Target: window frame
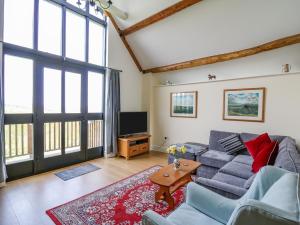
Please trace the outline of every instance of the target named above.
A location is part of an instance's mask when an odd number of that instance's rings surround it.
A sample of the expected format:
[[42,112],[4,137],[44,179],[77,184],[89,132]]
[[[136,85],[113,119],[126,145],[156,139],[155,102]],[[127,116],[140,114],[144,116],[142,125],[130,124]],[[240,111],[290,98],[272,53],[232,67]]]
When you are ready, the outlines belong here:
[[[33,60],[33,114],[5,114],[4,117],[5,124],[29,123],[33,123],[33,133],[34,139],[33,143],[34,147],[34,161],[38,161],[41,160],[41,150],[37,149],[41,144],[39,140],[36,139],[41,138],[34,133],[39,132],[41,116],[40,108],[39,103],[41,101],[38,96],[43,89],[39,88],[41,74],[41,66],[62,70],[63,75],[67,71],[82,71],[82,89],[81,98],[84,98],[85,102],[82,102],[81,109],[81,113],[77,114],[68,114],[62,113],[61,115],[55,114],[52,115],[46,114],[47,116],[41,120],[44,122],[54,122],[59,121],[63,122],[75,120],[81,118],[86,123],[90,120],[104,120],[104,114],[105,106],[103,98],[103,112],[99,113],[88,113],[87,107],[87,86],[88,72],[94,72],[103,74],[104,78],[103,87],[103,97],[104,99],[105,88],[106,55],[107,51],[107,20],[105,16],[103,20],[89,13],[89,7],[84,10],[78,8],[69,3],[65,0],[47,0],[50,2],[60,5],[62,10],[61,55],[57,55],[38,50],[39,20],[39,4],[40,0],[34,0],[34,13],[33,17],[34,21],[33,30],[33,48],[29,48],[16,45],[9,43],[3,42],[3,49],[2,54],[3,60],[5,55],[10,55],[18,57],[27,58]],[[85,61],[81,61],[69,58],[66,57],[66,13],[67,9],[79,15],[84,16],[86,24],[85,31]],[[103,26],[105,36],[103,42],[104,51],[103,52],[103,66],[89,63],[89,21],[92,21]],[[103,157],[104,135],[104,124],[103,122],[102,131],[102,135],[103,145],[95,149],[88,149],[86,145],[84,149],[85,160],[91,159],[99,156],[96,150],[101,149]],[[81,136],[85,135],[84,139],[87,139],[88,132],[87,127],[83,126],[81,132]],[[41,171],[45,171],[45,169],[39,170],[36,165],[33,165],[33,174]],[[2,74],[4,75],[4,59],[2,64]],[[4,20],[0,22],[4,25]],[[65,104],[63,99],[61,104]],[[62,98],[64,98],[64,94],[62,94]],[[23,175],[15,175],[19,177]],[[41,107],[44,108],[44,103]],[[4,2],[10,0],[4,0]]]

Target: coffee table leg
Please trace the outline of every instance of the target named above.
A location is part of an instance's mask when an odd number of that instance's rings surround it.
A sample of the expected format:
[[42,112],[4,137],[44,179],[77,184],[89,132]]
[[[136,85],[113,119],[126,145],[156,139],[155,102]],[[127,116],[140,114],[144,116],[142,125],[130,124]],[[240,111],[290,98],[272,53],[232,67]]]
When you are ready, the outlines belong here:
[[163,187],[160,186],[159,190],[155,193],[155,201],[158,202],[160,200],[164,200],[164,195],[165,191]]
[[172,196],[169,191],[169,188],[165,193],[165,200],[169,205],[172,210],[174,207],[174,200]]

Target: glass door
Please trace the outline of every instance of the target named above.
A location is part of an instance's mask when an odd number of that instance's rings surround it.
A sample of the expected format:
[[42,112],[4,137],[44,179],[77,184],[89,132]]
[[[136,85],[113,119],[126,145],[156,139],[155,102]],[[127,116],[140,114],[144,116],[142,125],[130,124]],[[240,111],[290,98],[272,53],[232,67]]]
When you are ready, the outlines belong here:
[[40,87],[37,108],[37,118],[35,130],[40,134],[35,143],[38,149],[37,153],[36,172],[40,172],[86,160],[86,138],[83,134],[87,123],[85,115],[86,113],[86,107],[84,103],[86,100],[85,85],[86,83],[83,70],[77,69],[53,67],[43,64],[38,66],[38,70],[40,75],[37,81],[37,87]]

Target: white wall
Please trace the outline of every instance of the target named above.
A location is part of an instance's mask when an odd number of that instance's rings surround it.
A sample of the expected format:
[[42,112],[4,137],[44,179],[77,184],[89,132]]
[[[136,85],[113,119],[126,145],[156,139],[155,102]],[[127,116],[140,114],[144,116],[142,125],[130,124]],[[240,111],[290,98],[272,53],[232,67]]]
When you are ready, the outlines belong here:
[[217,76],[217,80],[222,80],[226,79],[247,77],[269,75],[274,74],[278,74],[282,73],[282,64],[291,64],[291,72],[300,72],[300,44],[293,45],[258,54],[234,60],[188,69],[162,73],[153,75],[154,80],[158,83],[162,83],[168,80],[174,83],[183,83],[204,81],[208,81],[208,74],[212,74]]
[[[161,145],[165,136],[169,137],[169,143],[173,143],[190,141],[208,143],[209,133],[211,129],[241,132],[250,132],[257,133],[268,132],[272,134],[289,135],[296,139],[298,144],[300,144],[300,106],[299,102],[300,92],[300,73],[288,74],[277,76],[253,78],[247,78],[234,80],[199,83],[187,85],[171,86],[153,86],[153,103],[152,107],[153,111],[153,145]],[[235,88],[250,88],[252,87],[266,87],[266,115],[264,123],[227,121],[222,120],[223,98],[223,90]],[[178,91],[198,91],[198,115],[197,119],[177,118],[170,117],[170,92],[175,92]]]
[[107,48],[108,54],[107,58],[108,63],[108,67],[119,69],[123,71],[120,75],[120,80],[121,102],[121,111],[138,111],[142,110],[142,84],[143,80],[142,73],[139,72],[131,57],[128,52],[115,29],[111,23],[109,23],[108,28],[108,50]]

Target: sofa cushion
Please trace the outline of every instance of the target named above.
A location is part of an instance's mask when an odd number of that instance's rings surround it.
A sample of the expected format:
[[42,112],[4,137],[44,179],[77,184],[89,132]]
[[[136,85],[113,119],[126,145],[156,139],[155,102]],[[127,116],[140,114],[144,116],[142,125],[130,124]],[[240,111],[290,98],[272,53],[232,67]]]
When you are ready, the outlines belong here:
[[296,145],[295,140],[289,137],[287,137],[279,144],[279,148],[277,157],[274,165],[280,168],[282,168],[292,172],[295,172],[300,173],[300,153],[297,148]]
[[263,134],[262,134],[257,137],[246,142],[245,141],[245,145],[251,156],[255,159],[258,154],[264,147],[272,142],[268,134],[269,133],[265,133]]
[[295,212],[293,213],[299,212],[297,213],[299,216],[300,208],[299,197],[300,193],[299,188],[295,188],[300,186],[299,175],[294,173],[288,173],[284,175],[281,178],[275,182],[265,194],[261,200],[261,202],[265,203],[288,212]]
[[245,183],[246,183],[247,180],[239,177],[224,173],[219,172],[211,179],[221,182],[229,184],[236,186],[241,187],[243,188]]
[[256,156],[252,165],[252,172],[257,173],[260,169],[261,168],[267,165],[271,165],[274,164],[278,151],[278,142],[276,141],[272,141],[271,143],[267,144],[260,150]]
[[202,225],[206,224],[215,225],[221,225],[223,224],[211,218],[185,203],[183,203],[174,211],[170,214],[167,218],[168,221],[175,225],[183,225],[181,224],[188,225],[198,225],[196,224]]
[[253,158],[249,155],[238,155],[231,161],[240,163],[245,164],[251,166],[253,162]]
[[253,175],[252,168],[251,166],[242,163],[234,162],[229,162],[218,171],[224,173],[229,174],[235,176],[237,176],[244,179],[248,179],[249,178]]
[[[225,183],[217,180],[212,179],[208,179],[199,177],[195,182],[207,188],[230,198],[234,198],[235,199],[245,194],[247,190],[247,189],[230,184]],[[229,193],[231,194],[228,194]]]
[[211,178],[218,172],[219,168],[211,167],[212,166],[201,165],[197,170],[197,174],[196,172],[197,177],[210,178]]
[[[245,142],[253,139],[259,136],[258,134],[248,133],[241,133],[240,136],[242,141]],[[271,140],[276,141],[280,142],[279,143],[287,136],[274,135],[270,135]]]
[[231,135],[235,134],[239,135],[237,133],[227,132],[221,131],[211,130],[210,134],[209,143],[209,149],[219,151],[225,152],[224,148],[223,147],[219,142],[218,144],[218,140],[225,138]]
[[218,140],[219,144],[221,144],[224,149],[225,150],[227,154],[236,154],[240,151],[244,150],[245,149],[245,145],[243,143],[240,139],[239,135],[235,134],[234,134],[225,138]]
[[229,155],[224,152],[216,151],[214,150],[210,150],[206,152],[198,157],[197,157],[199,161],[200,162],[204,165],[211,166],[211,167],[220,168],[222,167],[233,159],[234,157],[233,155]]
[[253,182],[255,178],[256,174],[253,174],[245,183],[243,187],[246,189],[249,189]]

